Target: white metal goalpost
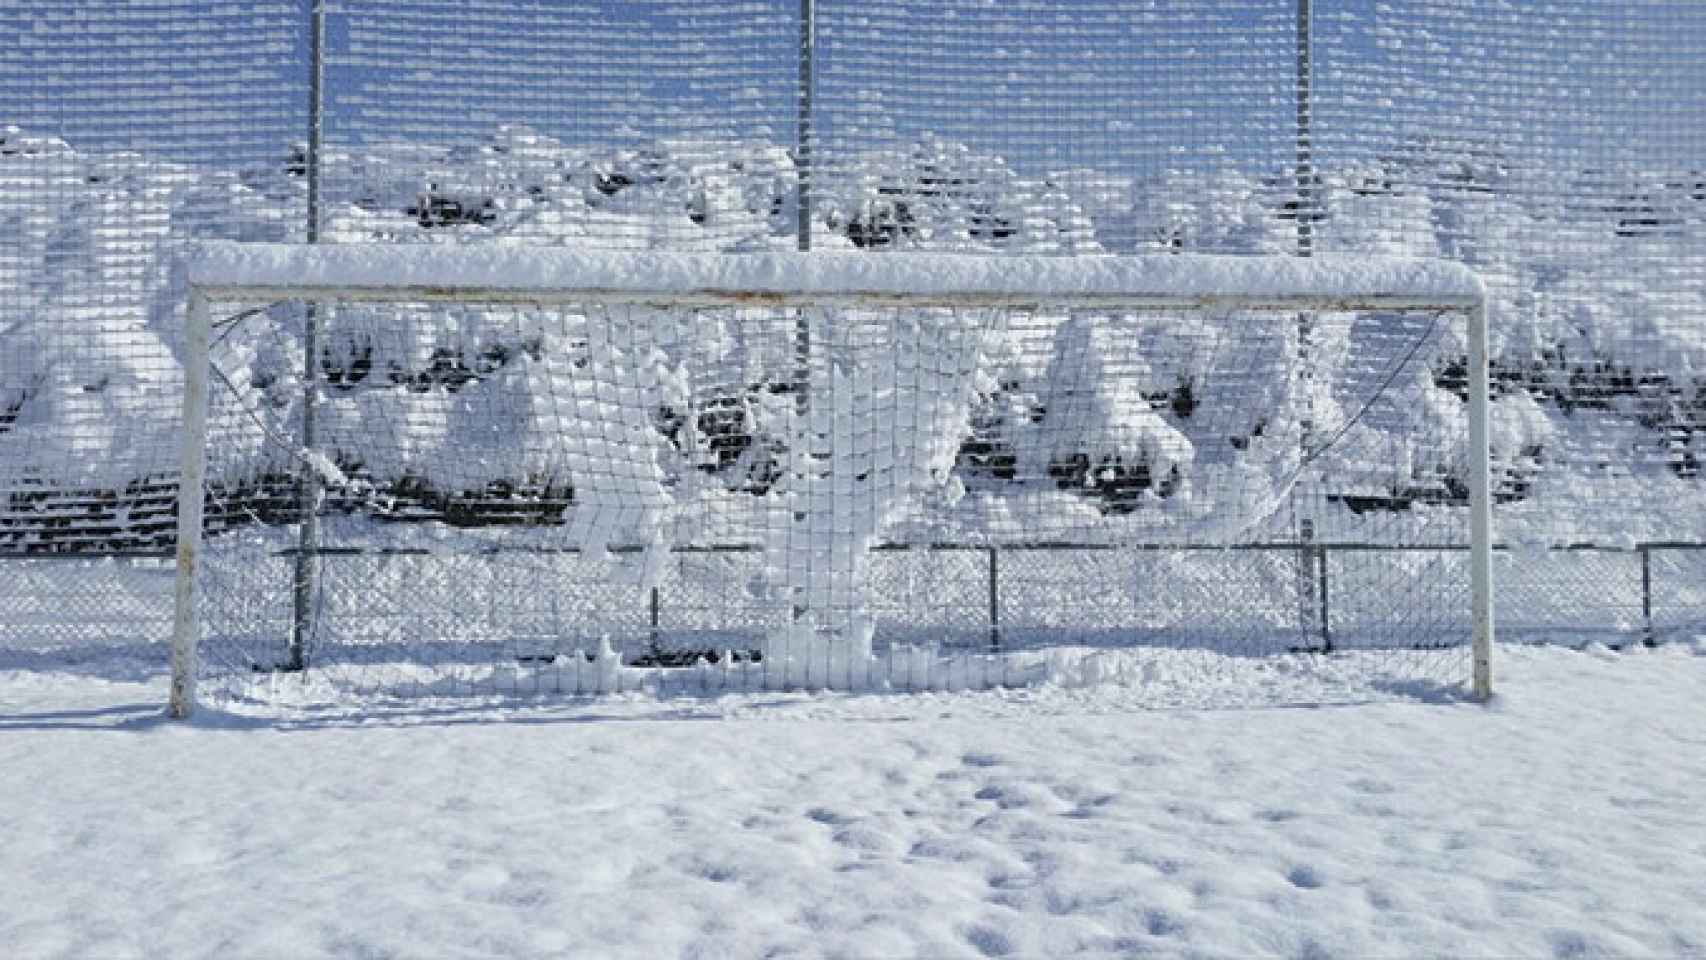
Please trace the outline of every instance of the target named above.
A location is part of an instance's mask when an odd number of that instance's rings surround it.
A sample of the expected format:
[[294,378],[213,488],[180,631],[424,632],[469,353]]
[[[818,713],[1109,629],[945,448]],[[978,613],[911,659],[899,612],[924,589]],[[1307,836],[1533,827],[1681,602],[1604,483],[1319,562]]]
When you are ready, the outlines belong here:
[[[1188,318],[1162,332],[1202,353],[1218,350],[1240,328],[1208,318],[1255,313],[1402,314],[1463,317],[1464,389],[1466,499],[1452,516],[1467,514],[1471,690],[1477,699],[1490,696],[1493,592],[1486,295],[1473,271],[1449,262],[1355,257],[980,257],[951,255],[603,253],[515,246],[278,245],[214,243],[187,259],[186,378],[170,713],[187,717],[196,701],[209,490],[238,486],[208,472],[214,387],[239,389],[213,362],[217,305],[308,303],[303,392],[313,399],[327,315],[366,307],[547,312],[550,328],[485,351],[508,370],[559,464],[574,478],[573,506],[550,523],[582,526],[570,549],[601,550],[629,542],[680,550],[684,535],[661,533],[668,507],[674,530],[704,525],[694,510],[737,511],[785,589],[775,593],[824,635],[829,686],[849,660],[873,656],[861,593],[841,583],[882,532],[912,518],[918,501],[947,480],[973,400],[984,401],[1011,376],[984,377],[992,316],[1044,317],[1001,342],[1011,345],[1049,337],[1053,357],[1030,389],[1029,419],[1045,425],[1079,407],[1127,403],[1092,382],[1097,375],[1140,381],[1151,395],[1158,362],[1133,375],[1115,363],[1142,361],[1140,348],[1089,361],[1084,385],[1060,387],[1088,348],[1060,346],[1075,336],[1094,347],[1153,314]],[[1237,360],[1199,360],[1170,412],[1139,405],[1109,432],[1147,457],[1134,499],[1101,502],[1099,515],[1081,505],[1085,488],[1123,490],[1110,477],[1131,480],[1133,456],[1108,456],[1088,441],[1064,453],[1061,440],[1017,440],[1003,479],[1019,491],[1029,455],[1041,480],[1023,494],[1061,515],[1102,517],[1115,531],[1091,546],[1169,538],[1169,547],[1240,546],[1214,505],[1271,514],[1276,504],[1252,495],[1213,497],[1209,479],[1251,476],[1250,444],[1280,445],[1279,414],[1263,413],[1210,463],[1207,438],[1169,454],[1161,417],[1185,418]],[[773,454],[779,479],[736,496],[704,479],[737,468],[749,477],[762,443],[730,434],[718,417],[741,406],[746,426],[772,415],[803,439]],[[759,366],[787,371],[730,401],[694,385],[692,335],[714,326],[726,340],[722,365],[755,382]],[[1420,340],[1371,350],[1375,360],[1341,364],[1369,398],[1422,376],[1408,371]],[[294,466],[313,487],[361,458],[320,451],[310,431],[289,438]],[[396,395],[412,402],[470,403],[459,382],[423,387],[393,371]],[[1370,441],[1361,464],[1390,452],[1404,464],[1358,467],[1382,475],[1419,475],[1418,455],[1401,444]],[[1336,439],[1367,434],[1371,399],[1345,399]],[[1447,509],[1387,492],[1380,508],[1407,519]],[[1348,485],[1328,498],[1351,524],[1374,516]],[[1294,478],[1318,456],[1276,452],[1268,474]],[[659,317],[678,318],[684,342],[663,344],[642,327]],[[763,651],[788,684],[789,627]],[[637,440],[665,404],[664,391],[683,412]],[[887,421],[877,425],[860,395],[883,391]],[[1396,338],[1386,326],[1365,323],[1356,333],[1372,344]],[[788,392],[790,411],[762,415],[766,394]],[[768,314],[812,318],[744,332]],[[362,333],[362,363],[374,367],[372,333]],[[652,568],[652,637],[658,635],[656,570]],[[577,361],[554,368],[553,352],[573,348]],[[693,465],[670,473],[657,465],[665,455]],[[817,391],[837,399],[808,414]],[[291,414],[314,423],[314,400]],[[1013,435],[1041,429],[1016,416]],[[297,522],[312,522],[319,505],[313,498]],[[394,488],[420,481],[400,467]],[[1022,529],[999,544],[1039,539]],[[1262,489],[1288,491],[1291,479]]]

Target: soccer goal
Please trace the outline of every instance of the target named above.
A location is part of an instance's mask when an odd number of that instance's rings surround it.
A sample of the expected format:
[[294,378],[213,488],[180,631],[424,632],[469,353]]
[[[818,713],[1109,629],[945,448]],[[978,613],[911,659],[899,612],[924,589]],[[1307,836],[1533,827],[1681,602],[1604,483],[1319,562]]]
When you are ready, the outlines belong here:
[[631,690],[932,689],[1104,680],[1183,696],[1212,680],[1238,687],[1295,678],[1284,697],[1330,698],[1335,684],[1435,683],[1489,695],[1492,610],[1486,313],[1479,279],[1455,263],[1372,258],[1162,257],[1000,258],[941,255],[597,253],[523,246],[208,245],[190,256],[172,713],[186,716],[198,696],[244,696],[288,682],[355,697]]

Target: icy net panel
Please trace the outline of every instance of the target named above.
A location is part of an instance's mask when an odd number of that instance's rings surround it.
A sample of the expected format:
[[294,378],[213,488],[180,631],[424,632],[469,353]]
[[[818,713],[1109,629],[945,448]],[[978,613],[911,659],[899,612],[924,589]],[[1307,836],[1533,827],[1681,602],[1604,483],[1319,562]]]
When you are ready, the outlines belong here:
[[1118,0],[996,4],[972,0],[876,0],[819,3],[815,248],[914,249],[1046,253],[1191,251],[1290,253],[1295,231],[1282,217],[1293,195],[1295,22],[1292,0],[1187,0],[1165,3]]
[[521,5],[493,0],[364,0],[332,3],[328,21],[327,205],[322,219],[328,241],[476,242],[495,239],[607,248],[707,250],[793,245],[795,170],[790,150],[795,134],[798,31],[794,5],[786,2],[682,2],[678,0],[559,0]]
[[169,634],[170,581],[150,558],[171,549],[182,379],[178,353],[184,295],[172,278],[172,261],[191,238],[298,240],[304,220],[302,169],[291,162],[288,148],[304,134],[306,96],[300,3],[260,2],[219,7],[190,0],[28,0],[0,5],[0,234],[0,654],[27,657],[163,642]]
[[[1459,682],[1467,673],[1465,396],[1448,361],[1462,341],[1461,315],[1321,315],[1342,350],[1300,379],[1294,317],[1266,312],[1157,314],[1022,307],[928,308],[657,307],[591,302],[563,307],[333,303],[322,307],[314,444],[302,443],[302,304],[217,305],[202,572],[203,668],[215,693],[270,696],[283,683],[356,696],[790,688],[923,689],[1117,678],[1199,692],[1219,685],[1262,700],[1251,663],[1288,657],[1311,699],[1366,695],[1372,682]],[[303,483],[323,486],[312,565],[319,573],[299,622],[295,591]],[[1298,539],[1294,491],[1309,484],[1311,538]],[[1317,430],[1305,435],[1298,417],[1307,383]]]
[[[1407,0],[1376,5],[1348,0],[1318,0],[1315,132],[1320,177],[1314,210],[1317,249],[1443,256],[1472,265],[1489,284],[1493,349],[1492,445],[1500,538],[1528,548],[1591,544],[1628,550],[1645,541],[1699,540],[1706,532],[1706,490],[1699,466],[1706,417],[1702,317],[1706,317],[1706,164],[1706,5],[1687,0],[1616,3],[1574,0],[1538,5]],[[1567,607],[1584,582],[1601,584],[1605,607],[1570,617],[1578,628],[1628,614],[1627,578],[1611,576],[1604,556],[1578,551],[1512,576],[1555,570],[1549,592]],[[1515,615],[1512,626],[1533,623],[1538,610]]]

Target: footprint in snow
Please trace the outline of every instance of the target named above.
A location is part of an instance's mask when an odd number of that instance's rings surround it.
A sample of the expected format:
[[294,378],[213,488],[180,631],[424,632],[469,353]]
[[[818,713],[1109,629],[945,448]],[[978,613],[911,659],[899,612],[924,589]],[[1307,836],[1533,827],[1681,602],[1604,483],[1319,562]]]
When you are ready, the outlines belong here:
[[1306,865],[1299,865],[1291,868],[1286,875],[1287,882],[1300,889],[1315,889],[1321,887],[1324,882],[1324,878],[1314,867]]
[[1090,819],[1102,815],[1106,806],[1113,802],[1116,796],[1111,793],[1097,796],[1080,799],[1074,807],[1062,815],[1074,819]]
[[829,809],[821,807],[815,807],[806,811],[806,816],[815,822],[829,826],[843,826],[851,823],[852,819]]
[[990,927],[982,925],[974,925],[965,931],[966,940],[985,957],[1000,957],[1009,955],[1013,952],[1014,946],[1010,938],[1003,933]]
[[1143,920],[1146,931],[1152,936],[1167,936],[1179,933],[1183,930],[1183,925],[1177,917],[1165,910],[1159,909],[1146,910],[1143,916]]
[[1593,951],[1586,939],[1580,932],[1569,930],[1554,930],[1549,933],[1547,938],[1551,947],[1553,956],[1562,960],[1585,957],[1598,951]]
[[1396,792],[1396,787],[1387,782],[1370,778],[1359,778],[1349,782],[1348,786],[1353,790],[1361,793],[1373,795],[1384,795]]

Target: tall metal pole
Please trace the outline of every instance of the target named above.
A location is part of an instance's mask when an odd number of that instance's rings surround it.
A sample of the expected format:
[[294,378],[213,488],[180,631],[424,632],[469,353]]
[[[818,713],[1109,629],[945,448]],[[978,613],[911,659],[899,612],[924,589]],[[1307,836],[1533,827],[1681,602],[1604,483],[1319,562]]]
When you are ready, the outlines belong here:
[[[1297,0],[1296,10],[1295,151],[1295,223],[1297,254],[1307,259],[1313,255],[1312,219],[1315,204],[1312,138],[1312,0]],[[1325,563],[1314,563],[1314,549],[1306,545],[1315,539],[1314,518],[1308,515],[1298,518],[1297,537],[1304,545],[1298,553],[1299,621],[1305,637],[1318,632],[1323,650],[1331,650],[1325,610]],[[1314,431],[1312,349],[1313,315],[1302,311],[1296,317],[1298,340],[1298,380],[1302,393],[1299,429],[1300,457],[1311,457]],[[1295,504],[1298,495],[1294,488],[1292,496]]]
[[324,0],[312,0],[310,24],[310,58],[306,171],[307,200],[306,239],[309,244],[319,243],[320,161],[322,143],[323,69],[323,54],[325,31]]
[[1312,0],[1297,0],[1296,19],[1296,139],[1295,170],[1297,201],[1296,233],[1298,254],[1303,257],[1311,257],[1313,243],[1311,218],[1314,206],[1314,173],[1312,139]]
[[[811,462],[817,446],[810,424],[811,331],[809,310],[802,308],[796,313],[794,382],[797,423],[792,442],[799,447],[791,453],[797,466],[794,477],[798,505],[791,516],[794,527],[789,540],[787,576],[792,590],[792,619],[797,622],[808,616],[807,599],[810,586],[810,570],[791,569],[796,562],[809,562],[813,535],[810,508],[805,497],[809,485],[808,472],[817,469]],[[800,0],[799,13],[798,88],[796,136],[797,202],[797,242],[800,253],[812,250],[812,136],[815,36],[815,0]]]
[[[293,618],[291,639],[283,669],[300,671],[306,667],[306,651],[313,634],[314,600],[319,581],[319,527],[318,512],[322,489],[318,472],[306,468],[298,480],[300,522],[298,547],[293,572]],[[313,245],[320,241],[320,191],[322,139],[323,55],[325,28],[324,0],[313,0],[310,21],[310,61],[306,171],[307,185],[306,241]],[[305,313],[301,442],[304,449],[312,449],[316,441],[315,428],[319,373],[319,341],[320,311],[317,303],[307,303]]]
[[798,249],[802,252],[810,252],[812,239],[812,198],[811,194],[813,102],[815,39],[815,0],[800,0],[799,14],[798,99],[796,137],[796,161],[798,181],[797,228]]

